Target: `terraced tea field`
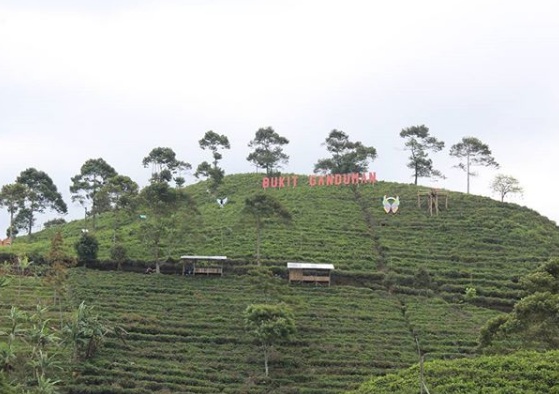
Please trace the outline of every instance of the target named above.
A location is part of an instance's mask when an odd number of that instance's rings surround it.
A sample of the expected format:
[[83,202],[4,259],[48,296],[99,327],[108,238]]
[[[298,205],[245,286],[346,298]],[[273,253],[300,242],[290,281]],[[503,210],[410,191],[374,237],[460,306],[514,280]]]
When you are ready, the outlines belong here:
[[[290,286],[281,279],[278,284],[288,292],[280,297],[293,308],[298,331],[293,342],[279,345],[271,360],[271,379],[264,379],[262,353],[243,327],[243,312],[247,305],[266,301],[260,291],[245,277],[202,278],[167,275],[160,276],[75,269],[71,280],[74,298],[93,305],[107,318],[123,326],[130,333],[125,344],[112,338],[98,358],[84,367],[76,381],[69,386],[70,393],[103,393],[107,392],[146,393],[150,392],[199,393],[336,393],[356,387],[370,376],[380,375],[409,366],[417,361],[415,342],[410,331],[410,322],[426,333],[425,344],[434,354],[447,355],[454,352],[472,353],[480,323],[496,313],[471,306],[456,307],[434,299],[425,298],[418,302],[421,308],[409,301],[409,319],[403,314],[400,299],[385,292],[351,287]],[[425,310],[436,311],[430,324],[423,316]],[[436,325],[440,318],[453,326]],[[443,341],[437,341],[449,332],[454,334]],[[451,341],[458,341],[455,348]]]
[[466,287],[475,287],[479,296],[476,302],[481,305],[500,308],[510,307],[522,294],[517,278],[536,268],[538,264],[559,253],[559,231],[554,223],[530,210],[511,204],[505,204],[486,198],[469,196],[461,193],[449,193],[448,210],[442,203],[439,215],[430,215],[423,200],[421,208],[417,208],[417,190],[408,186],[388,183],[379,183],[374,190],[360,189],[360,201],[369,201],[380,195],[399,195],[401,203],[400,211],[395,215],[386,215],[379,204],[370,206],[371,215],[374,219],[373,229],[386,261],[387,269],[399,274],[398,284],[402,287],[413,287],[413,278],[420,267],[426,269],[433,278],[433,289],[449,300],[459,300]]
[[[288,293],[280,297],[294,309],[298,330],[295,341],[278,346],[271,359],[271,379],[264,378],[261,351],[243,329],[243,312],[249,304],[267,300],[249,276],[238,276],[255,263],[255,227],[242,213],[245,198],[262,191],[260,174],[227,175],[221,193],[230,201],[221,209],[202,182],[185,188],[197,203],[200,215],[192,220],[191,231],[165,248],[175,260],[182,254],[229,256],[224,278],[196,278],[167,275],[162,276],[74,269],[71,279],[71,300],[76,306],[84,299],[110,320],[123,326],[131,333],[125,345],[115,339],[65,387],[72,393],[336,393],[354,389],[367,378],[401,370],[417,362],[416,338],[429,360],[473,357],[479,328],[490,318],[509,309],[522,295],[519,277],[535,269],[539,263],[559,254],[559,230],[555,223],[529,209],[463,193],[448,192],[448,209],[441,204],[439,215],[429,215],[425,200],[418,208],[416,186],[385,182],[370,185],[326,187],[306,187],[306,177],[300,175],[298,188],[268,189],[264,192],[274,196],[291,212],[293,219],[289,226],[266,220],[261,247],[263,264],[274,268],[276,273],[284,274],[287,260],[335,264],[334,281],[332,288],[292,285],[278,278],[278,283]],[[117,233],[133,260],[124,266],[128,269],[153,264],[140,229],[137,214],[122,220]],[[47,252],[53,229],[37,234],[33,240],[18,239],[12,251],[38,256]],[[101,243],[100,260],[108,259],[113,237],[113,215],[109,213],[100,216],[95,234]],[[85,223],[79,220],[61,227],[68,253]],[[381,203],[384,196],[400,196],[400,208],[396,214],[385,214]],[[465,300],[466,287],[476,289],[476,297]]]

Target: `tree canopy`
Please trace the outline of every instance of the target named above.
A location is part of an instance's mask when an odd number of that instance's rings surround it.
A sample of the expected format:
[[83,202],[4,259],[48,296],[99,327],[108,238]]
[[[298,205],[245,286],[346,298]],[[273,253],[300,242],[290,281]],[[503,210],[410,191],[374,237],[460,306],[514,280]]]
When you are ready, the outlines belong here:
[[321,159],[315,164],[314,172],[328,173],[337,174],[361,172],[367,171],[369,166],[369,162],[375,159],[377,155],[376,149],[370,145],[370,147],[364,146],[360,141],[354,142],[350,141],[348,135],[342,131],[334,129],[329,134],[324,144],[329,152],[333,154],[331,158]]
[[295,321],[291,310],[285,305],[254,304],[248,306],[245,312],[245,327],[261,345],[264,353],[265,375],[269,375],[268,361],[271,347],[279,342],[289,340],[296,331]]
[[491,190],[499,195],[502,203],[507,195],[516,194],[523,194],[523,189],[520,185],[518,180],[511,176],[500,174],[498,174],[494,179],[491,184]]
[[80,169],[80,173],[71,178],[70,192],[72,193],[72,201],[77,201],[85,207],[87,200],[92,204],[89,213],[93,218],[93,227],[95,227],[95,221],[96,215],[105,211],[108,207],[98,199],[98,193],[103,186],[107,183],[109,179],[117,175],[117,171],[102,158],[90,159],[85,162]]
[[143,243],[149,248],[148,253],[153,255],[156,265],[156,272],[160,273],[160,260],[162,256],[169,257],[172,253],[177,245],[186,238],[186,233],[189,229],[190,225],[195,222],[193,219],[199,212],[193,199],[182,189],[176,189],[172,188],[165,182],[154,182],[143,189],[139,196],[143,206],[146,210],[140,227],[141,231],[139,235],[142,239]]
[[177,159],[176,154],[171,148],[165,147],[158,147],[151,150],[147,157],[143,158],[142,163],[145,168],[151,165],[151,182],[169,182],[173,181],[180,186],[184,183],[184,177],[182,177],[181,172],[191,169],[191,165],[188,163]]
[[99,248],[99,242],[95,236],[86,232],[82,232],[80,238],[75,242],[74,247],[78,256],[78,260],[83,262],[96,261]]
[[135,198],[138,194],[139,188],[136,182],[133,181],[130,177],[122,175],[116,175],[108,180],[99,193],[102,197],[101,198],[109,207],[115,210],[119,210],[133,207],[135,202]]
[[8,235],[10,239],[13,239],[15,232],[14,226],[14,222],[15,216],[20,208],[23,204],[26,196],[27,190],[25,186],[18,183],[4,185],[0,191],[0,206],[6,208],[10,216],[10,225],[8,229]]
[[271,126],[266,128],[261,128],[256,132],[255,137],[248,145],[249,147],[255,149],[247,156],[247,161],[251,162],[256,165],[257,168],[262,168],[266,170],[266,174],[270,175],[279,169],[283,164],[287,164],[289,156],[284,153],[282,147],[288,144],[289,140],[275,132]]
[[559,259],[555,258],[543,264],[535,271],[522,278],[520,282],[528,295],[516,303],[512,311],[506,315],[501,315],[488,321],[481,331],[479,341],[480,347],[485,348],[493,345],[495,341],[520,338],[523,348],[538,348],[559,349]]
[[199,142],[200,147],[204,150],[208,149],[212,152],[213,160],[213,166],[216,167],[218,163],[222,158],[221,153],[217,150],[222,149],[230,149],[230,144],[228,138],[224,135],[220,135],[211,130],[206,132],[203,138]]
[[450,150],[450,156],[458,158],[461,162],[455,167],[457,167],[465,171],[467,176],[467,192],[469,195],[470,189],[470,176],[478,175],[471,171],[471,167],[476,166],[494,167],[498,169],[499,165],[492,156],[492,153],[488,146],[475,137],[464,137],[460,142],[453,145]]
[[35,223],[35,214],[42,213],[47,209],[53,210],[62,214],[67,214],[67,206],[53,181],[45,172],[33,168],[29,168],[20,173],[15,182],[26,187],[25,197],[21,202],[19,211],[15,221],[20,228],[26,228],[30,236],[32,232],[32,228]]
[[443,177],[442,173],[438,170],[434,169],[432,160],[428,156],[428,151],[437,152],[444,148],[445,143],[429,135],[429,128],[424,125],[420,126],[414,126],[404,129],[400,133],[400,137],[406,139],[405,146],[406,150],[410,151],[409,161],[407,167],[413,170],[414,182],[416,186],[418,182],[418,178],[423,177]]
[[221,183],[225,174],[224,170],[217,165],[222,158],[222,155],[219,151],[219,149],[230,149],[230,144],[227,136],[218,134],[211,130],[206,132],[203,138],[199,141],[200,148],[204,150],[209,149],[212,153],[213,161],[211,165],[206,161],[202,162],[198,167],[194,175],[198,178],[203,177],[209,178],[210,182],[210,191],[215,192],[218,187]]

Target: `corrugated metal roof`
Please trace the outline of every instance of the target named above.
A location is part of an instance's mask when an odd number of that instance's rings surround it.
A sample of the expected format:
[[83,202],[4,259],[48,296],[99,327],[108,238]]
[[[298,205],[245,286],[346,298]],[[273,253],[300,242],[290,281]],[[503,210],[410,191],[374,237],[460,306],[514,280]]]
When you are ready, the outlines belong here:
[[181,259],[190,260],[225,260],[228,258],[225,256],[181,256]]
[[335,269],[333,264],[310,263],[292,262],[288,262],[287,264],[287,268],[290,269],[318,269],[331,270]]

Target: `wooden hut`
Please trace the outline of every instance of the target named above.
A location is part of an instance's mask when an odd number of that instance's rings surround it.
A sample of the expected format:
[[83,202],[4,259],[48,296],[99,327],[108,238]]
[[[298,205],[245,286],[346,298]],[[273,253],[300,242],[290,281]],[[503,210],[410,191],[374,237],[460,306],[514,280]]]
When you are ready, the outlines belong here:
[[294,262],[288,262],[287,266],[289,273],[289,282],[311,282],[316,284],[321,283],[327,283],[330,287],[331,279],[331,272],[334,268],[333,264],[310,263]]
[[199,256],[193,255],[191,256],[181,256],[182,266],[182,274],[185,275],[189,274],[192,275],[201,275],[199,274],[208,275],[223,275],[223,266],[217,262],[226,260],[228,258],[225,256]]

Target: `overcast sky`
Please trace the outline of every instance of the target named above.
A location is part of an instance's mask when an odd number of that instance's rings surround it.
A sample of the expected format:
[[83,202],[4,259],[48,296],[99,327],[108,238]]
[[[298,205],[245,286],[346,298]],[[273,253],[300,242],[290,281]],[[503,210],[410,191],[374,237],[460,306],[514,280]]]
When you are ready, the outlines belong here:
[[[382,181],[412,182],[400,129],[425,123],[432,135],[446,142],[446,149],[431,157],[448,179],[435,182],[422,178],[419,183],[465,192],[466,178],[448,155],[449,148],[466,136],[475,136],[490,146],[500,170],[481,168],[471,184],[471,193],[492,196],[489,185],[496,174],[513,175],[525,189],[524,196],[508,199],[534,209],[558,222],[559,200],[556,171],[559,142],[559,8],[554,1],[448,1],[305,1],[262,1],[35,0],[1,0],[0,11],[0,185],[13,183],[20,172],[32,166],[49,174],[70,207],[69,220],[83,216],[83,208],[70,201],[69,182],[87,159],[102,157],[117,170],[145,187],[150,173],[140,163],[154,147],[171,147],[179,157],[195,166],[211,156],[199,148],[198,141],[208,129],[229,136],[232,148],[224,153],[222,164],[228,174],[254,171],[246,157],[250,151],[247,145],[258,128],[270,126],[291,141],[284,149],[291,159],[285,171],[310,174],[317,159],[328,156],[322,143],[333,128],[345,131],[351,138],[375,147],[379,155],[371,167]],[[0,237],[9,224],[6,210],[0,211]],[[39,224],[53,216],[40,216]],[[197,181],[191,174],[186,181]]]

